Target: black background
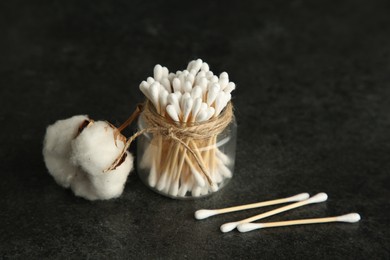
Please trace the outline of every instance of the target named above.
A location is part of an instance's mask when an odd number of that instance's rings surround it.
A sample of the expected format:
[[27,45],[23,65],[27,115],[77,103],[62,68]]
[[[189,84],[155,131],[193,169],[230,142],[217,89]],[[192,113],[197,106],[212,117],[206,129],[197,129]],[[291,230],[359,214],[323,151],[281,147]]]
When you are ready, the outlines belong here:
[[[229,3],[225,1],[198,1],[187,5],[182,1],[1,1],[0,6],[0,159],[0,253],[3,258],[160,258],[180,258],[335,259],[389,259],[390,237],[389,213],[390,181],[390,6],[388,1],[258,1]],[[237,159],[234,178],[227,187],[209,198],[190,201],[178,201],[160,196],[143,185],[134,171],[129,178],[121,199],[99,202],[91,202],[75,197],[71,192],[58,186],[47,172],[41,154],[43,136],[47,125],[75,114],[89,114],[92,118],[108,120],[117,125],[124,121],[143,98],[138,88],[140,82],[152,74],[153,66],[159,62],[174,71],[184,68],[189,60],[202,57],[216,74],[226,70],[237,85],[233,98],[238,125]],[[326,203],[304,207],[269,218],[264,221],[330,216],[359,211],[363,220],[356,224],[339,223],[261,230],[243,234],[235,231],[223,235],[218,229],[222,223],[247,217],[265,211],[260,209],[220,216],[201,221],[193,219],[193,212],[200,208],[216,208],[288,196],[306,191],[312,194],[323,191],[330,195]],[[134,128],[125,131],[128,136]]]

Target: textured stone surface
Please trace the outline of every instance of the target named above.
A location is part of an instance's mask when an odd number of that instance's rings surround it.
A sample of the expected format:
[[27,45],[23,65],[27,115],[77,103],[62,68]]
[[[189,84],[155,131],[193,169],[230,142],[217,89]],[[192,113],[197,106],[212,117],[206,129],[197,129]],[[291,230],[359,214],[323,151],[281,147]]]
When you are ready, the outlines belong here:
[[[11,1],[0,3],[0,124],[0,173],[0,258],[132,258],[136,259],[167,258],[199,258],[372,259],[390,259],[390,187],[390,4],[385,1],[298,1],[254,1],[245,3],[197,2],[185,7],[183,1],[88,1]],[[75,114],[85,113],[96,119],[106,119],[117,125],[125,119],[142,99],[137,85],[151,73],[155,63],[163,64],[174,70],[181,69],[190,59],[199,57],[205,59],[215,72],[228,71],[238,88],[234,96],[239,131],[235,177],[227,187],[210,198],[191,201],[177,201],[160,196],[147,189],[133,172],[120,199],[93,203],[74,197],[70,191],[60,188],[47,173],[41,156],[42,141],[46,125]],[[322,191],[329,193],[329,202],[309,206],[273,217],[265,221],[327,216],[359,211],[364,219],[358,224],[329,224],[271,229],[241,234],[237,232],[222,234],[218,229],[222,223],[257,214],[265,210],[253,210],[196,221],[191,217],[198,208],[215,208],[288,196],[306,191],[312,194]]]

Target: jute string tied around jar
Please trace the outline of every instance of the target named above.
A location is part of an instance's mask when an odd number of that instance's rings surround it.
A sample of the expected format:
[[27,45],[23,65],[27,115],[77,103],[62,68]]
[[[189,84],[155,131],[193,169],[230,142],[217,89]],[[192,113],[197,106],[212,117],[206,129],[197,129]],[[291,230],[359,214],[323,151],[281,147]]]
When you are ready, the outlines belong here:
[[219,134],[231,123],[233,116],[233,106],[230,101],[218,117],[214,117],[207,121],[199,123],[191,123],[177,122],[158,114],[150,101],[147,101],[143,104],[138,105],[134,112],[118,129],[118,134],[129,125],[142,113],[147,127],[138,131],[128,138],[122,152],[118,157],[118,158],[105,172],[115,169],[118,163],[133,141],[138,137],[146,133],[150,133],[154,135],[159,135],[180,145],[186,149],[194,158],[201,171],[207,180],[210,186],[214,184],[209,175],[202,159],[195,148],[191,148],[184,140],[206,140]]

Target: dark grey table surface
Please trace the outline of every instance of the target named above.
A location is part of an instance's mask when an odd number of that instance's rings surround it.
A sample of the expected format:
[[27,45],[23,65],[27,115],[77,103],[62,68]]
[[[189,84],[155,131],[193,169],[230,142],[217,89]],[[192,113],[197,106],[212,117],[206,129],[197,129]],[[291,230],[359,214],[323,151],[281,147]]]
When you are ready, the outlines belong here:
[[[390,253],[390,173],[390,6],[388,1],[308,1],[194,2],[190,4],[179,1],[21,1],[0,2],[0,159],[0,257],[26,259],[82,258],[99,259],[149,259],[158,258],[181,259],[231,258],[274,259],[390,259]],[[139,83],[152,73],[153,66],[160,62],[175,71],[184,67],[189,60],[199,57],[208,62],[214,72],[228,71],[237,88],[234,94],[235,113],[238,121],[238,135],[236,169],[233,179],[225,188],[209,198],[190,201],[173,200],[156,194],[143,185],[135,172],[129,177],[124,193],[119,199],[100,202],[89,202],[58,186],[47,172],[41,154],[43,136],[47,125],[75,114],[87,114],[96,119],[106,119],[119,126],[143,98],[138,88]],[[196,221],[192,215],[198,208],[217,208],[287,196],[302,192],[316,193],[322,191],[329,193],[329,200],[325,203],[305,207],[270,218],[265,221],[329,216],[358,211],[362,216],[362,222],[355,224],[340,223],[261,230],[244,234],[237,232],[222,234],[219,229],[220,224],[264,212],[259,209]],[[124,132],[128,135],[135,129],[129,129]]]

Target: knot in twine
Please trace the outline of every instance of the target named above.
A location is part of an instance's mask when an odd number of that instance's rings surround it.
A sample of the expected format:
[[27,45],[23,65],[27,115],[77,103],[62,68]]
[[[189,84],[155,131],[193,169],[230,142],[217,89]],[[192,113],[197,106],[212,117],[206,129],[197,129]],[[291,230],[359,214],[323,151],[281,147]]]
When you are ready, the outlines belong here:
[[[190,147],[184,140],[206,140],[219,134],[231,123],[233,116],[233,106],[230,101],[218,117],[214,117],[207,121],[191,123],[187,122],[177,122],[158,114],[153,105],[148,100],[144,104],[138,105],[136,110],[124,124],[127,126],[138,116],[142,113],[145,122],[147,127],[138,131],[130,137],[128,139],[124,147],[122,152],[118,158],[105,172],[115,169],[118,161],[128,149],[133,141],[138,137],[149,132],[155,135],[160,135],[177,143],[183,146],[194,158],[199,167],[211,186],[213,182],[210,177],[202,160],[201,156],[197,150]],[[123,130],[123,124],[118,130]]]

